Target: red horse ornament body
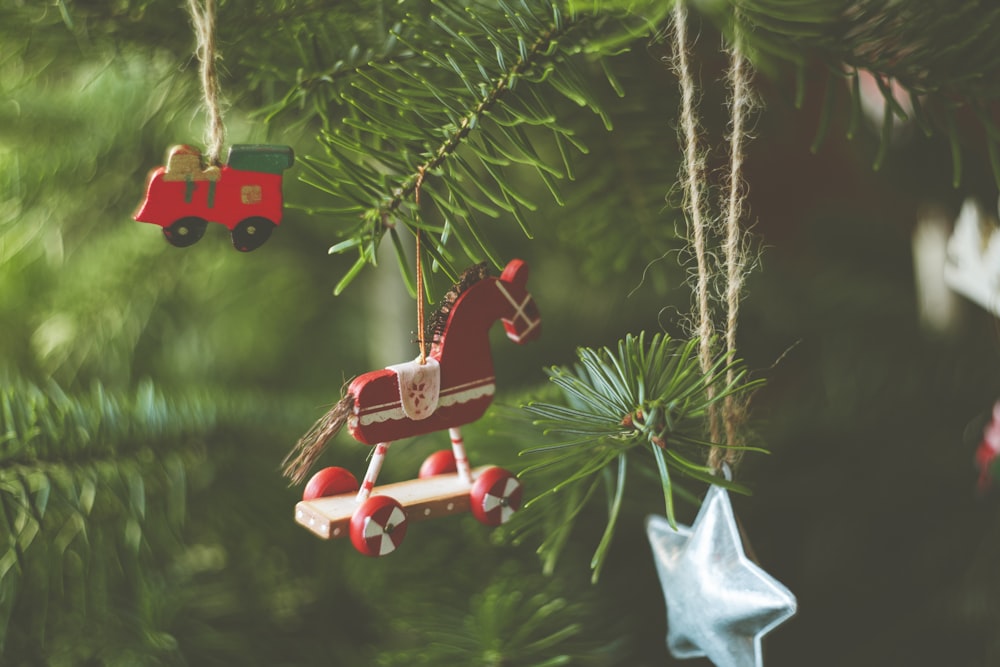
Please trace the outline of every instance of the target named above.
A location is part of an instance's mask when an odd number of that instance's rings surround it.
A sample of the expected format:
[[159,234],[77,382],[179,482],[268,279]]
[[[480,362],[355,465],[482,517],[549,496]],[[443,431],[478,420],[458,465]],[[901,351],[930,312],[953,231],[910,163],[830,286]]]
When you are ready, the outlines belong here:
[[[533,298],[527,290],[528,265],[516,258],[507,265],[499,278],[469,273],[445,300],[441,324],[437,327],[428,357],[360,375],[350,383],[343,399],[304,436],[287,460],[286,474],[300,482],[325,445],[345,423],[355,440],[376,447],[361,485],[347,469],[326,467],[311,478],[296,509],[297,521],[325,539],[350,535],[356,549],[367,555],[378,556],[393,552],[401,542],[409,521],[468,511],[488,526],[503,523],[521,506],[521,483],[512,473],[497,467],[470,469],[459,427],[479,419],[490,405],[496,389],[488,332],[496,321],[502,321],[508,337],[519,345],[535,339],[541,334],[541,320]],[[374,486],[387,450],[395,440],[448,429],[452,450],[438,451],[424,462],[418,479],[380,487]]]

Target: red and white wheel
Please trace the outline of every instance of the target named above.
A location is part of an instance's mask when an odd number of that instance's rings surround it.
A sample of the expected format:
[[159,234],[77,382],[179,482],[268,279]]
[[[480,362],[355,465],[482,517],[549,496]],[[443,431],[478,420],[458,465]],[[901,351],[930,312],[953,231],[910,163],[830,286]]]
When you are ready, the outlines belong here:
[[353,514],[350,524],[350,534],[352,543],[358,551],[365,555],[375,557],[386,555],[396,550],[404,539],[408,524],[408,518],[401,505],[394,499],[385,495],[372,495]]
[[505,469],[497,467],[487,468],[475,481],[471,491],[471,510],[476,519],[489,526],[497,526],[507,522],[513,515],[521,507],[523,488],[517,477]]
[[334,496],[358,491],[359,485],[354,475],[343,467],[327,467],[317,472],[309,481],[303,491],[303,500],[312,500],[318,498]]
[[421,480],[438,475],[457,472],[456,460],[452,450],[440,450],[435,452],[426,458],[421,466],[418,476]]

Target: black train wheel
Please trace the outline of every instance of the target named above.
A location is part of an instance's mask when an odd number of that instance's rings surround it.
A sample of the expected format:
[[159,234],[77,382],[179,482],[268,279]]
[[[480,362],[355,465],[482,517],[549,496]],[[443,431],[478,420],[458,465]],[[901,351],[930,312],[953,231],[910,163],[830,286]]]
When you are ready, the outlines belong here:
[[233,245],[236,249],[242,252],[247,252],[257,249],[268,240],[275,226],[270,220],[262,217],[251,217],[243,220],[234,227],[231,233]]
[[176,220],[172,225],[163,228],[163,234],[168,242],[177,247],[187,247],[192,245],[201,239],[205,232],[207,225],[207,221],[198,217],[190,216]]

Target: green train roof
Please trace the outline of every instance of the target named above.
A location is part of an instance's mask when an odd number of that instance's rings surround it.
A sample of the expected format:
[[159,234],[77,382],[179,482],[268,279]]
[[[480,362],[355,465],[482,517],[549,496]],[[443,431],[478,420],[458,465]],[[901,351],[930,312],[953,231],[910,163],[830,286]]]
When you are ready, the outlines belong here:
[[286,169],[290,168],[294,161],[294,153],[291,147],[282,145],[246,144],[231,145],[227,162],[229,167],[236,170],[262,172],[274,174],[280,174]]

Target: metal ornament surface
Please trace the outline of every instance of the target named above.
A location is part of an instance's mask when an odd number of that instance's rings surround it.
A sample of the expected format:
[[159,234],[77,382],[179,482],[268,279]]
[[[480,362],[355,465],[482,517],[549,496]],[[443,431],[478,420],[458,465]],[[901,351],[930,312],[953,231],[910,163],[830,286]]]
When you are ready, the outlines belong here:
[[666,602],[668,627],[667,646],[675,658],[706,657],[718,667],[762,667],[761,639],[765,634],[796,613],[796,599],[789,589],[765,572],[745,555],[728,494],[724,488],[713,485],[707,494],[692,527],[680,526],[675,531],[664,517],[650,515],[645,523]]

